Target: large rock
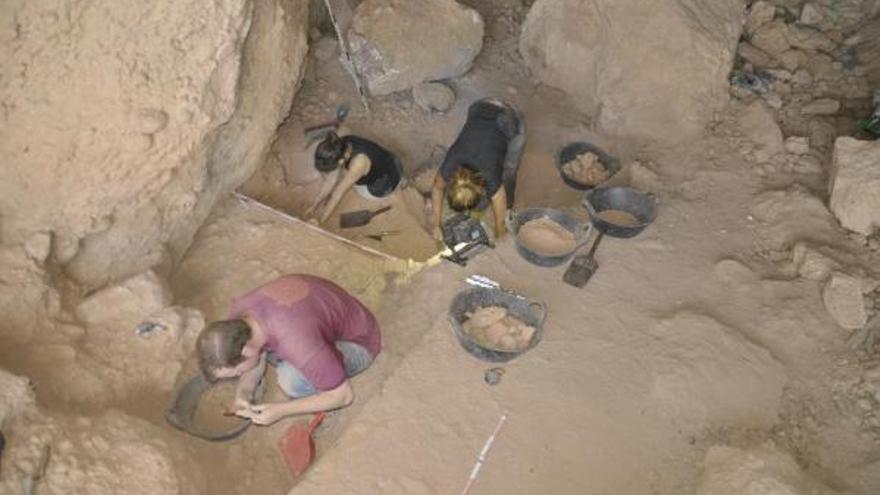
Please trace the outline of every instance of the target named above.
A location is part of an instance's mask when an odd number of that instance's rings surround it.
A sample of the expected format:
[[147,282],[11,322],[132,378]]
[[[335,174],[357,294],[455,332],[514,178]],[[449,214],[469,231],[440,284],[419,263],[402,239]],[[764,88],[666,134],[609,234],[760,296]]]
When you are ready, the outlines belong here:
[[670,142],[682,140],[699,132],[728,99],[728,78],[744,17],[743,3],[736,0],[723,0],[709,3],[690,0],[657,0],[648,9],[640,0],[537,0],[527,15],[520,40],[520,50],[535,78],[569,93],[582,110],[596,115],[596,121],[603,131],[617,135]]
[[1,368],[0,369],[0,429],[4,428],[13,420],[25,413],[31,410],[35,407],[35,397],[29,381],[26,377],[15,375]]
[[696,495],[832,495],[836,492],[813,480],[802,471],[793,457],[777,448],[772,441],[746,450],[734,447],[722,446],[714,446],[709,449],[704,460],[703,473]]
[[829,279],[823,290],[823,300],[826,308],[839,326],[845,329],[852,330],[861,328],[866,324],[868,316],[864,306],[863,283],[861,279],[839,272],[834,272]]
[[739,118],[739,123],[744,134],[756,144],[755,157],[758,162],[764,162],[776,155],[785,151],[782,132],[775,120],[772,112],[762,100],[754,100],[743,112]]
[[0,167],[0,237],[7,243],[22,244],[36,232],[51,232],[56,259],[68,263],[68,272],[91,287],[144,270],[163,258],[180,256],[217,199],[235,188],[252,173],[261,161],[277,126],[285,116],[300,79],[306,49],[307,0],[211,0],[175,1],[99,0],[94,2],[55,0],[44,2],[12,0],[0,4],[0,75],[5,124],[0,150],[7,165]]
[[76,309],[76,314],[79,319],[89,325],[93,325],[119,321],[126,322],[136,322],[163,309],[171,303],[171,294],[165,283],[151,270],[137,276],[129,278],[117,285],[99,291],[85,299]]
[[357,7],[347,34],[355,63],[362,74],[370,94],[384,95],[413,88],[423,82],[456,77],[468,72],[474,59],[481,52],[484,26],[481,16],[474,10],[464,6],[453,0],[366,0]]
[[840,137],[834,142],[833,167],[830,184],[830,208],[843,227],[863,234],[869,235],[880,227],[880,141],[862,141],[847,137]]

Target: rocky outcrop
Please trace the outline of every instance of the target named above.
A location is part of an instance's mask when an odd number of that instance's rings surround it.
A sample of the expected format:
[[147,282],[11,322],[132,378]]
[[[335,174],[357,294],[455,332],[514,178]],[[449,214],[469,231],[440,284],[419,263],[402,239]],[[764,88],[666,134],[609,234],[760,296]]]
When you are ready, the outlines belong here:
[[833,166],[830,185],[830,208],[843,227],[868,236],[880,227],[880,141],[862,141],[847,137],[840,137],[834,143]]
[[678,141],[698,133],[727,100],[727,80],[743,23],[744,11],[742,2],[731,0],[707,3],[688,0],[663,0],[652,2],[649,9],[639,0],[537,0],[529,11],[520,40],[520,50],[534,77],[547,84],[565,90],[584,111],[594,114],[601,129],[612,134],[665,141]]
[[374,95],[384,95],[413,88],[423,82],[456,77],[468,71],[474,59],[481,51],[484,26],[481,16],[474,10],[464,6],[453,0],[366,0],[356,8],[348,34],[353,59],[370,93]]
[[211,0],[142,2],[130,0],[32,2],[13,0],[0,6],[2,104],[5,134],[0,147],[7,165],[0,168],[0,212],[4,244],[23,244],[37,232],[51,235],[52,258],[78,280],[93,287],[143,270],[162,260],[179,256],[216,201],[246,179],[258,167],[278,123],[283,119],[297,87],[306,50],[307,0]]
[[838,493],[811,479],[801,469],[793,457],[782,451],[771,442],[761,445],[748,449],[724,446],[716,446],[709,449],[704,460],[703,474],[696,495],[830,495]]

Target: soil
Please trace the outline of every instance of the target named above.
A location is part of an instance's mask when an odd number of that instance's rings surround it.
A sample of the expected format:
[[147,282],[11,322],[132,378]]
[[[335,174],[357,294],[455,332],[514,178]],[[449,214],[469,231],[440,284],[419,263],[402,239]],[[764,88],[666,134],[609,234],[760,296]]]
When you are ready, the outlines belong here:
[[527,221],[518,229],[517,236],[522,244],[533,252],[546,256],[558,256],[570,253],[576,246],[575,235],[563,226],[546,217]]
[[529,346],[536,329],[526,324],[521,320],[509,314],[505,308],[493,306],[476,309],[462,325],[465,331],[479,344],[486,348],[505,351],[521,351]]
[[569,178],[574,180],[582,184],[594,186],[600,184],[609,178],[610,174],[600,162],[597,155],[591,152],[587,152],[579,155],[562,166],[563,173]]
[[236,381],[222,381],[209,388],[202,396],[193,418],[194,424],[200,428],[213,432],[222,432],[231,430],[239,426],[243,420],[237,416],[224,414],[232,410],[236,387]]
[[625,211],[612,209],[608,209],[597,213],[597,216],[606,222],[617,225],[626,226],[638,225],[642,223],[633,215]]

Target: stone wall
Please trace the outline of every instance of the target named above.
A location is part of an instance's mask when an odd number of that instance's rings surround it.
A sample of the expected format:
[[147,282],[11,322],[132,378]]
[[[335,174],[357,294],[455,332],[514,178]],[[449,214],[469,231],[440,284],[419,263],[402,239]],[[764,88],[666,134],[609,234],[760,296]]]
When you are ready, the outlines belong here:
[[302,64],[307,48],[308,0],[210,0],[141,2],[133,0],[52,0],[37,2],[10,0],[0,5],[0,57],[3,61],[0,81],[3,127],[0,149],[6,164],[0,168],[0,240],[5,246],[50,239],[51,261],[64,267],[69,275],[90,286],[98,286],[179,256],[216,201],[246,179],[261,162],[276,128],[286,114],[302,75]]

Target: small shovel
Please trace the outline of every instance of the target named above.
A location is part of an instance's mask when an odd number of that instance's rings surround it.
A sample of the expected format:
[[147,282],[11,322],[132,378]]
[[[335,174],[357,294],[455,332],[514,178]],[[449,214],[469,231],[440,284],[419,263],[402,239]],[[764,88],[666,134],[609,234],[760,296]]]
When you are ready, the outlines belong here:
[[592,246],[587,254],[575,256],[563,276],[563,281],[570,285],[579,288],[583,288],[599,268],[598,263],[594,256],[599,244],[604,236],[604,232],[599,232]]
[[312,438],[312,434],[325,418],[326,412],[319,412],[310,421],[307,425],[299,423],[290,426],[282,438],[278,441],[278,447],[281,451],[287,466],[293,476],[297,477],[306,471],[313,461],[315,454],[315,446]]
[[374,217],[391,209],[390,205],[374,211],[366,210],[360,210],[344,213],[340,216],[339,221],[340,228],[352,228],[367,225]]

